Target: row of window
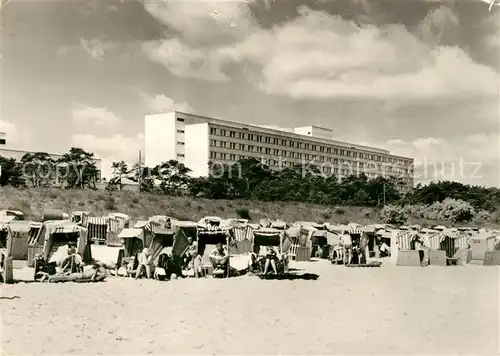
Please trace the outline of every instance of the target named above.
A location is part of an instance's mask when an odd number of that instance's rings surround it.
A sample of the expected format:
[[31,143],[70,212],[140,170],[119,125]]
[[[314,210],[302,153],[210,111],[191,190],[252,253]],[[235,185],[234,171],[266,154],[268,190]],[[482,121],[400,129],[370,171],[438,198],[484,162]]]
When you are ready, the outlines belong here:
[[[382,170],[387,173],[402,174],[413,174],[413,170],[398,167],[377,165],[377,166],[372,165],[361,162],[350,161],[341,159],[333,159],[326,162],[337,166],[344,166],[359,169],[375,169],[380,171]],[[250,158],[254,158],[256,157],[242,155],[211,151],[210,154],[210,159],[214,159],[227,160],[232,162],[236,162],[240,159]],[[269,159],[264,162],[271,166],[277,166],[285,168],[288,167],[292,167],[298,163],[284,160]],[[326,163],[323,161],[313,160],[312,164],[320,165],[322,163]],[[328,166],[324,166],[323,169],[328,169],[333,168]]]
[[[361,152],[354,150],[344,149],[346,148],[324,146],[305,142],[300,142],[288,139],[281,139],[252,133],[240,132],[220,128],[210,127],[210,134],[216,136],[220,136],[252,141],[256,142],[302,149],[325,153],[358,158],[389,163],[409,164],[409,162],[402,159]],[[227,142],[225,141],[219,141],[221,145]],[[253,147],[252,145],[242,145],[247,146]],[[239,149],[245,150],[243,147]],[[212,140],[217,142],[218,140]]]
[[[245,151],[264,154],[271,155],[280,156],[285,158],[298,159],[315,160],[319,162],[335,163],[336,164],[340,162],[341,165],[345,162],[351,162],[347,160],[305,153],[294,151],[289,151],[277,149],[274,149],[267,147],[258,146],[242,144],[231,142],[216,140],[211,140],[210,143],[212,147],[217,147],[235,150]],[[362,166],[365,164],[362,162],[358,163]]]

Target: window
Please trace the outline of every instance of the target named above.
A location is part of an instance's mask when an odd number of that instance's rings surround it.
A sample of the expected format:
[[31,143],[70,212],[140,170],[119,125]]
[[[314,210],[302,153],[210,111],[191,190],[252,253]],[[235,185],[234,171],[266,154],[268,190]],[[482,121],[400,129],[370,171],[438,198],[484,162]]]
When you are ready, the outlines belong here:
[[177,118],[177,121],[180,122],[184,122],[185,120],[181,118]]
[[216,128],[212,128],[214,127],[210,128],[210,134],[212,135],[216,135]]
[[177,133],[181,133],[181,134],[185,133],[185,131],[181,129],[179,129],[178,128]]
[[177,141],[177,144],[180,145],[185,145],[185,143],[180,141]]
[[236,132],[235,131],[231,131],[230,130],[229,135],[231,138],[235,138],[236,136]]
[[178,157],[182,158],[186,156],[183,154],[177,154],[177,158]]

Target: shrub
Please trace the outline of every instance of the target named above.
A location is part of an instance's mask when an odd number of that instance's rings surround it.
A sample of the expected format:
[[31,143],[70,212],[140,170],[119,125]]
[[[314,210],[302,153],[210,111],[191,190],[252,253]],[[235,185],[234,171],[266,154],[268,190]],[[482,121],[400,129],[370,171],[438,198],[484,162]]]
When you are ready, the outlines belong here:
[[344,211],[346,210],[340,207],[336,207],[338,208],[335,208],[335,214],[340,215],[344,215],[346,211]]
[[113,197],[109,197],[109,198],[105,200],[104,205],[104,209],[109,211],[116,210],[116,203],[114,198]]
[[441,220],[446,220],[450,221],[454,223],[466,222],[471,221],[475,213],[474,209],[470,203],[460,200],[449,198],[447,198],[441,202],[437,202],[433,203],[430,207],[433,212],[437,213],[438,218]]
[[332,214],[329,210],[322,212],[321,215],[325,221],[327,221],[331,218]]
[[250,213],[248,208],[239,208],[235,210],[238,217],[242,219],[246,219],[251,220],[251,218]]
[[391,224],[398,225],[402,225],[407,222],[408,217],[407,213],[403,207],[391,205],[387,205],[382,209],[381,214],[381,220],[386,223]]

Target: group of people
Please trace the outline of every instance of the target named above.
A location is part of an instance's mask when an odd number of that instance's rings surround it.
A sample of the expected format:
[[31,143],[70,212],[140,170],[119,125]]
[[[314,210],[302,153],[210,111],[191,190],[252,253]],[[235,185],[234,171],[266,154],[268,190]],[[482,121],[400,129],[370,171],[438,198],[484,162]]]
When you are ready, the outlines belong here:
[[[330,258],[333,261],[347,265],[352,264],[366,263],[366,248],[368,244],[368,239],[366,236],[362,236],[354,242],[351,234],[343,234],[336,245],[334,245],[331,251]],[[390,246],[381,237],[377,242],[381,257],[390,255]]]
[[34,280],[41,282],[65,282],[69,281],[90,282],[95,282],[104,280],[108,274],[108,270],[115,267],[102,262],[97,261],[89,268],[85,270],[82,258],[78,252],[76,243],[72,242],[69,242],[67,248],[61,251],[65,254],[61,256],[60,255],[58,260],[52,262],[48,262],[40,255],[36,255],[34,259],[35,265],[35,269]]
[[[75,243],[69,242],[64,252],[56,261],[48,263],[41,255],[35,256],[35,280],[42,282],[47,281],[53,282],[74,281],[100,281],[106,278],[110,272],[115,275],[132,277],[136,279],[144,277],[148,279],[153,278],[160,280],[170,279],[173,274],[181,278],[185,277],[182,271],[191,270],[196,278],[207,276],[207,267],[199,250],[198,243],[191,238],[188,238],[188,246],[181,256],[174,256],[168,247],[163,249],[154,261],[152,252],[146,247],[135,257],[121,259],[122,263],[120,267],[113,263],[107,263],[96,261],[89,267],[85,268],[82,258],[78,252]],[[283,260],[272,247],[268,247],[265,256],[260,256],[256,253],[251,253],[248,267],[248,271],[255,273],[262,272],[266,274],[270,272],[277,274],[282,271],[285,264]],[[229,276],[234,269],[230,267],[229,262],[230,255],[224,244],[218,243],[208,256],[212,270],[212,274],[218,276]]]
[[[117,275],[124,276],[133,276],[137,279],[143,277],[148,279],[153,278],[161,280],[170,279],[173,274],[181,278],[185,277],[183,271],[192,269],[194,277],[198,278],[206,276],[206,272],[203,259],[199,251],[198,243],[188,236],[188,246],[181,256],[174,256],[167,246],[160,252],[156,265],[152,259],[152,253],[148,248],[144,248],[137,258],[137,267],[134,271],[134,260],[124,260],[121,267],[117,271]],[[229,253],[223,244],[218,243],[209,256],[214,275],[219,275],[228,273],[229,269]]]
[[265,275],[269,273],[269,267],[271,267],[273,273],[277,274],[280,272],[286,272],[287,266],[288,264],[285,256],[281,255],[279,256],[275,249],[271,246],[267,246],[265,256],[260,256],[255,252],[250,253],[249,271],[253,273],[261,272]]

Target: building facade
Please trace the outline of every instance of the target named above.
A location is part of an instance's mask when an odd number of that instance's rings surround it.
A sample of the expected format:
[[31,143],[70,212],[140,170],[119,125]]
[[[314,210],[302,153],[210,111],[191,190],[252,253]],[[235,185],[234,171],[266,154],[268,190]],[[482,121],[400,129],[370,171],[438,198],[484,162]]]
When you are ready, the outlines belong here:
[[333,175],[340,178],[355,174],[365,173],[370,178],[380,176],[401,178],[407,187],[413,186],[413,159],[392,154],[386,150],[333,140],[333,130],[317,126],[296,127],[293,132],[271,129],[258,126],[227,121],[179,112],[172,112],[163,114],[145,115],[145,163],[149,168],[168,160],[173,159],[183,163],[192,170],[194,176],[206,176],[210,174],[209,163],[231,164],[245,158],[256,158],[272,168],[278,169],[301,165],[306,169],[315,166],[323,175]]

